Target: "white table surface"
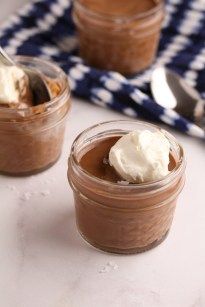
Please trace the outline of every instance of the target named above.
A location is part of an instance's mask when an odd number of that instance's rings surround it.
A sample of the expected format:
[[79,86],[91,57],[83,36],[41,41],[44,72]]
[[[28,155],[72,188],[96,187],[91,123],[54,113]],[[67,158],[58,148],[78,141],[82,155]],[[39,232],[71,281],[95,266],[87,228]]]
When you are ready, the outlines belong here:
[[[87,245],[78,234],[76,229],[72,193],[66,178],[67,164],[67,159],[71,143],[78,133],[89,126],[104,120],[121,119],[127,117],[78,100],[73,98],[73,106],[71,114],[68,120],[63,153],[58,163],[46,172],[26,178],[12,178],[0,176],[0,307],[205,307],[205,144],[196,139],[190,138],[168,128],[180,141],[186,150],[187,162],[187,182],[179,200],[172,229],[166,241],[156,248],[143,254],[128,256],[116,256],[98,251]],[[10,0],[0,4],[0,19],[5,19],[6,13],[25,1]],[[106,273],[99,272],[111,260],[118,266],[118,270],[108,269]]]

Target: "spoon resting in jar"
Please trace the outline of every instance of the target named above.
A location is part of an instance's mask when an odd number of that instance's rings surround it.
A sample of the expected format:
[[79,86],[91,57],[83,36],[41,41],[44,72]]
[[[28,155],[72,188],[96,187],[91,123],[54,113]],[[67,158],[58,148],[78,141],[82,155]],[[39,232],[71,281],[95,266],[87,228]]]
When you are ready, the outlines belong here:
[[153,71],[151,79],[151,91],[154,98],[157,103],[165,108],[175,110],[179,114],[192,121],[202,127],[205,126],[205,101],[201,99],[199,93],[192,87],[182,78],[176,73],[165,67],[158,67]]
[[[3,77],[5,83],[6,72],[10,71],[11,73],[7,75],[7,79],[10,80],[12,75],[13,79],[15,74],[15,82],[16,82],[15,86],[19,93],[19,99],[24,98],[24,100],[32,101],[32,104],[33,105],[37,105],[46,102],[50,100],[50,96],[48,88],[39,73],[31,68],[26,67],[22,66],[18,66],[8,55],[0,45],[0,66],[4,73],[5,72]],[[9,93],[6,94],[2,97],[7,97]],[[28,103],[29,106],[31,103]],[[8,90],[9,92],[9,87]]]

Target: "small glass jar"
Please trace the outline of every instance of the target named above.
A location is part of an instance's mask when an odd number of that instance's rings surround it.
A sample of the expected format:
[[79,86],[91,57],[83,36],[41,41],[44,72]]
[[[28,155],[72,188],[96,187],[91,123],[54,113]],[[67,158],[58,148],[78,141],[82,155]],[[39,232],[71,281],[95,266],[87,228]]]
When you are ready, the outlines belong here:
[[[76,26],[79,38],[79,42],[80,54],[85,61],[90,65],[101,69],[112,70],[128,75],[140,72],[151,65],[155,58],[160,36],[160,32],[164,15],[164,5],[162,0],[158,1],[153,0],[154,7],[141,13],[123,14],[112,14],[111,5],[109,2],[110,12],[106,14],[97,9],[99,4],[99,0],[90,1],[80,0],[74,0],[73,18]],[[125,4],[118,4],[123,7]]]
[[53,96],[50,101],[42,104],[22,109],[15,109],[0,107],[0,173],[20,176],[33,174],[44,170],[53,165],[58,159],[60,155],[63,141],[66,119],[70,106],[70,91],[67,78],[64,72],[57,66],[46,61],[36,58],[21,56],[17,56],[16,62],[21,65],[37,70],[41,75],[52,93],[54,93],[57,86],[58,94]]
[[[74,194],[77,227],[82,237],[93,246],[105,251],[110,252],[126,254],[142,252],[150,249],[156,246],[164,240],[168,233],[171,226],[178,196],[184,186],[185,176],[185,162],[184,151],[175,138],[166,131],[148,123],[137,121],[114,121],[112,122],[107,122],[91,127],[80,134],[73,143],[68,163],[68,178]],[[170,153],[174,159],[175,165],[168,175],[162,179],[157,181],[140,184],[131,184],[125,185],[124,182],[116,183],[106,181],[93,176],[81,167],[79,162],[84,153],[88,150],[93,147],[95,143],[106,138],[115,136],[121,136],[134,130],[146,130],[153,131],[160,131],[166,136],[170,143]]]

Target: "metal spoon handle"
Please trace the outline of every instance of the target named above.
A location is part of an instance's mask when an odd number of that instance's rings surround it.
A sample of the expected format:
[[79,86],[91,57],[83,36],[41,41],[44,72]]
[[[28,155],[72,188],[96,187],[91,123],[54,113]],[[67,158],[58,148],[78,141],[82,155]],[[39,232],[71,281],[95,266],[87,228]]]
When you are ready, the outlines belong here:
[[11,66],[15,65],[14,61],[12,60],[2,48],[0,45],[0,63],[7,66]]

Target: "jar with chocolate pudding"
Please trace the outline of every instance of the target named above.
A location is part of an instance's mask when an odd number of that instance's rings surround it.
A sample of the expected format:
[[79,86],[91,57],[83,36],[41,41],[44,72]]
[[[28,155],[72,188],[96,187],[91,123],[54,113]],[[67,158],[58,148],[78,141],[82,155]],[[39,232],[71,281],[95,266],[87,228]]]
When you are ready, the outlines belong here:
[[[185,176],[185,162],[184,151],[177,141],[171,134],[160,128],[151,124],[139,121],[114,121],[99,124],[88,129],[83,132],[77,137],[72,146],[71,153],[68,162],[68,179],[73,191],[75,204],[76,217],[76,221],[79,232],[86,241],[95,247],[104,251],[123,254],[127,254],[143,252],[152,248],[159,244],[166,238],[171,226],[179,194],[184,186]],[[127,134],[131,131],[143,131],[144,129],[153,132],[160,131],[169,143],[168,174],[159,180],[142,183],[130,183],[122,179],[108,162],[108,158],[111,147],[123,136]]]
[[142,71],[151,65],[155,58],[160,36],[161,28],[165,13],[163,0],[145,0],[141,1],[131,0],[105,0],[101,1],[97,0],[74,0],[73,14],[74,22],[76,26],[79,39],[79,44],[80,54],[85,61],[90,65],[101,69],[117,71],[125,75],[129,75]]
[[[0,173],[3,174],[20,176],[33,174],[45,170],[54,164],[60,156],[63,142],[66,120],[70,106],[70,91],[67,78],[64,72],[56,65],[40,59],[31,57],[19,56],[15,58],[18,65],[22,70],[29,69],[37,72],[44,82],[49,92],[50,99],[39,104],[35,104],[30,95],[25,90],[25,83],[23,90],[26,95],[17,103],[10,103],[0,102]],[[39,94],[37,89],[37,95]],[[28,91],[29,93],[29,84]]]

